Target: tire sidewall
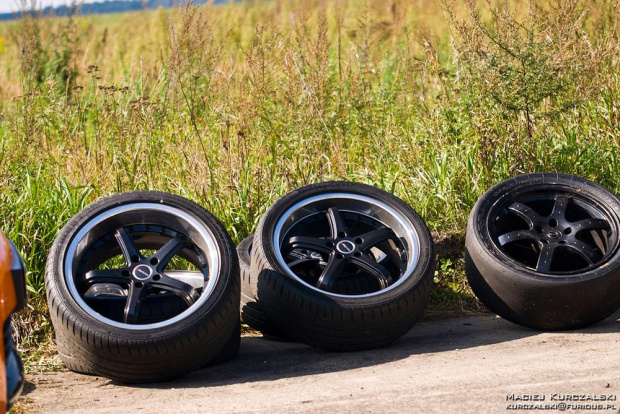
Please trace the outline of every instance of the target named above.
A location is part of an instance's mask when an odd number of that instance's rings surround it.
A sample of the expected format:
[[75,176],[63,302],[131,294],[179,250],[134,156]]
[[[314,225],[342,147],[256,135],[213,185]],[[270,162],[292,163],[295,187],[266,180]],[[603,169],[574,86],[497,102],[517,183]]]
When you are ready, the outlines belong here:
[[244,239],[237,245],[236,250],[238,255],[240,267],[244,267],[249,268],[251,263],[251,256],[250,252],[252,248],[253,239],[255,234],[251,234]]

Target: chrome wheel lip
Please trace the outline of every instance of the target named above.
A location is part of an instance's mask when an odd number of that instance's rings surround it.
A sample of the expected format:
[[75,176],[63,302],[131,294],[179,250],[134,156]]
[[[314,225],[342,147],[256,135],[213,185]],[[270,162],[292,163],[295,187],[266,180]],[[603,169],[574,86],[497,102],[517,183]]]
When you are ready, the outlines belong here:
[[[614,210],[585,193],[580,192],[566,186],[559,184],[550,189],[547,184],[533,186],[514,193],[506,193],[500,196],[490,207],[484,220],[486,237],[490,240],[493,248],[506,263],[525,270],[537,277],[562,278],[583,278],[584,274],[595,270],[606,263],[620,248],[620,230],[614,219],[615,215]],[[567,271],[540,271],[523,263],[517,259],[510,256],[499,243],[498,237],[492,229],[494,219],[501,210],[505,209],[512,203],[530,198],[541,197],[553,198],[553,197],[567,196],[574,199],[575,203],[586,205],[597,212],[596,216],[604,219],[609,223],[612,233],[610,240],[614,242],[600,260],[586,267],[580,269]]]
[[[363,298],[381,295],[396,288],[405,282],[413,273],[419,264],[421,255],[420,238],[413,222],[395,208],[386,203],[371,197],[349,192],[333,192],[308,197],[296,203],[285,211],[278,219],[274,228],[273,236],[271,241],[278,263],[285,273],[303,285],[313,290],[332,297],[349,298]],[[322,290],[306,282],[296,275],[288,266],[281,252],[282,243],[286,234],[283,230],[286,223],[292,215],[302,209],[318,202],[339,200],[354,200],[355,201],[376,207],[389,215],[400,225],[400,229],[394,229],[375,217],[358,211],[351,211],[358,214],[368,216],[392,229],[400,238],[404,237],[407,242],[408,257],[406,270],[396,282],[383,289],[366,294],[358,295],[347,295],[334,293]]]
[[[218,282],[221,265],[221,254],[217,245],[214,233],[195,216],[176,207],[152,202],[141,202],[123,205],[106,210],[98,214],[86,222],[72,239],[66,252],[63,265],[65,283],[73,300],[90,316],[108,325],[128,330],[143,331],[160,328],[174,324],[184,319],[198,310],[211,296]],[[154,211],[159,213],[170,214],[183,221],[197,231],[206,247],[204,252],[208,267],[208,276],[205,275],[206,282],[199,299],[183,312],[167,320],[149,324],[129,324],[116,321],[105,317],[94,311],[83,299],[79,293],[74,280],[80,275],[73,275],[73,263],[76,258],[75,254],[82,243],[88,243],[87,236],[90,231],[110,218],[117,218],[123,214],[138,211],[143,212]],[[137,223],[126,223],[130,225]]]

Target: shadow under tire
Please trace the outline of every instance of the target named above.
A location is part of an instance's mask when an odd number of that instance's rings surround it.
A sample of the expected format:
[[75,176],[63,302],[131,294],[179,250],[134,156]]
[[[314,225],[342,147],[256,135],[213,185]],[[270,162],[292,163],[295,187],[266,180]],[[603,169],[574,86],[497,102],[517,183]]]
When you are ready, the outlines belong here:
[[71,219],[58,234],[47,259],[45,279],[48,302],[60,357],[68,368],[77,372],[103,376],[119,382],[140,383],[168,380],[208,365],[222,362],[233,357],[239,348],[239,298],[240,292],[238,260],[231,239],[220,222],[202,207],[180,196],[154,191],[138,191],[109,196],[90,205]]
[[523,326],[543,330],[566,330],[584,327],[603,320],[620,307],[620,256],[619,243],[620,219],[620,199],[599,185],[576,176],[553,173],[535,173],[515,177],[500,183],[488,190],[475,204],[469,216],[466,239],[466,274],[473,291],[482,303],[501,317]]
[[409,331],[423,312],[430,296],[434,269],[434,252],[432,239],[426,225],[411,207],[393,195],[371,186],[348,182],[325,182],[301,187],[285,195],[270,207],[260,221],[254,238],[251,262],[252,288],[259,302],[273,322],[290,337],[315,347],[333,351],[351,351],[376,348],[389,344]]

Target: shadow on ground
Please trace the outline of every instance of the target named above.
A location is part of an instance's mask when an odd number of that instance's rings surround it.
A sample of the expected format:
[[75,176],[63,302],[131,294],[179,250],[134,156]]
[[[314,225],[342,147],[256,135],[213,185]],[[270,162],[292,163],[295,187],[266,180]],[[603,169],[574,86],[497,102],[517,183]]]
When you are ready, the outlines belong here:
[[[475,316],[441,321],[421,323],[417,325],[405,336],[391,345],[380,349],[359,352],[343,353],[326,352],[293,342],[280,342],[259,337],[242,337],[239,355],[231,361],[220,365],[199,370],[189,375],[171,382],[141,385],[137,387],[157,389],[214,387],[262,381],[273,381],[286,378],[331,373],[393,362],[405,359],[413,355],[441,353],[447,351],[472,348],[515,340],[538,335],[553,335],[521,327],[494,316]],[[613,333],[620,332],[620,311],[604,321],[591,327],[571,332],[575,335]]]

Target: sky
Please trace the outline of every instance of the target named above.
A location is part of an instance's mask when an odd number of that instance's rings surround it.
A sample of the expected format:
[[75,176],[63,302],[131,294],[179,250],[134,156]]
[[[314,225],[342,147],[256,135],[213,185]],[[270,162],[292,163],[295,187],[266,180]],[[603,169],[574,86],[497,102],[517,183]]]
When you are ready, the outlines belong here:
[[[22,1],[25,1],[28,6],[34,1],[36,1],[37,8],[45,7],[50,6],[54,6],[67,5],[71,3],[71,0],[0,0],[0,13],[8,13],[17,11],[20,9]],[[92,3],[96,1],[103,1],[101,0],[83,0],[83,3]]]

